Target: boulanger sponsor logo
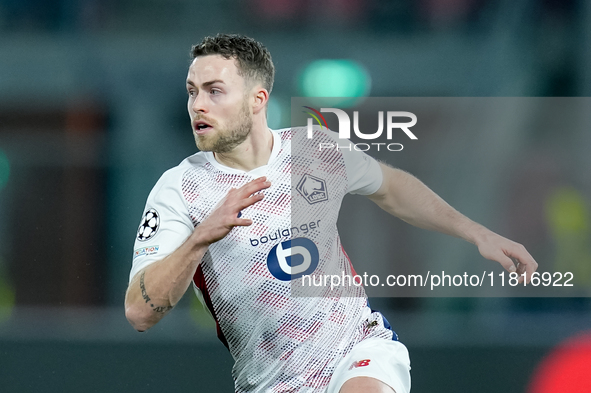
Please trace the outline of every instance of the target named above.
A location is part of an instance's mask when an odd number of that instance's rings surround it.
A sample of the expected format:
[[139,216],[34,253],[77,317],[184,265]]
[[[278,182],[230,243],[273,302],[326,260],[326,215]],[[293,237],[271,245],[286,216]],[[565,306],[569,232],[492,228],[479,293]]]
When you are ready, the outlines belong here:
[[[348,114],[344,110],[336,108],[321,108],[320,111],[304,105],[304,107],[314,112],[307,112],[311,117],[307,119],[307,138],[311,140],[314,136],[314,119],[322,130],[325,126],[328,129],[327,123],[322,113],[334,113],[337,117],[339,126],[338,131],[339,139],[344,141],[341,143],[319,143],[318,147],[320,151],[328,149],[343,150],[352,150],[361,151],[374,150],[401,151],[404,146],[400,143],[378,143],[374,142],[364,143],[355,143],[349,142],[351,135],[351,120]],[[378,127],[377,131],[368,133],[361,131],[359,125],[359,111],[353,111],[353,130],[355,135],[359,138],[365,140],[375,140],[381,137],[385,127],[386,133],[386,138],[389,142],[393,139],[395,130],[402,130],[406,136],[412,140],[418,140],[417,136],[409,129],[417,124],[417,117],[414,113],[406,111],[386,111],[384,116],[384,111],[378,111]]]
[[294,226],[290,228],[278,229],[271,233],[266,234],[260,237],[254,238],[249,238],[251,246],[256,247],[260,245],[264,245],[270,241],[275,241],[284,237],[288,238],[294,236],[300,235],[300,233],[305,234],[320,227],[321,220],[318,220],[302,224],[298,226]]
[[140,241],[145,241],[155,236],[159,228],[160,220],[159,213],[155,209],[151,208],[145,213],[142,219],[137,232],[137,239]]
[[317,177],[307,174],[305,174],[297,185],[296,189],[306,200],[310,204],[326,201],[328,200],[328,194],[325,181]]
[[133,259],[134,259],[141,256],[153,255],[158,253],[159,249],[159,244],[155,246],[145,247],[138,249],[135,250]]
[[299,237],[279,243],[272,248],[267,257],[267,265],[270,272],[274,277],[282,281],[288,281],[299,278],[304,275],[312,274],[318,265],[319,261],[319,254],[317,246],[312,240],[303,237]]

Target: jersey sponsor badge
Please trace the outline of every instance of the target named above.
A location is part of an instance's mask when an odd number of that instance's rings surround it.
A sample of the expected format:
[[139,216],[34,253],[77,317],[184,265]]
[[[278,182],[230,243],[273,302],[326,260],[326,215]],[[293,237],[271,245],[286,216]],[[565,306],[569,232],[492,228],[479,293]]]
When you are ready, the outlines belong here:
[[154,255],[158,253],[159,249],[159,245],[154,246],[145,247],[138,249],[134,250],[134,254],[133,259],[142,256]]
[[145,212],[138,229],[137,236],[138,241],[145,241],[155,236],[159,228],[160,220],[159,212],[152,208]]
[[284,241],[274,246],[269,253],[267,259],[267,265],[269,270],[274,277],[282,281],[289,281],[311,273],[316,269],[319,261],[319,254],[318,249],[314,242],[307,238],[300,237],[290,240]]
[[312,204],[329,200],[328,199],[328,194],[325,181],[317,177],[307,174],[302,177],[296,188],[299,193],[305,198],[308,203]]

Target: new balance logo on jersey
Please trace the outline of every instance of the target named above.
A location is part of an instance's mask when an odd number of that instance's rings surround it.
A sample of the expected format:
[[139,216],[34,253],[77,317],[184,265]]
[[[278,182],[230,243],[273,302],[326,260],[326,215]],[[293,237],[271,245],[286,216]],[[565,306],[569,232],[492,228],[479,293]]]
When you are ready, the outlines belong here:
[[304,275],[312,274],[318,265],[319,259],[319,253],[316,245],[311,239],[301,237],[282,242],[274,246],[269,253],[267,259],[267,265],[270,272],[274,277],[282,281],[288,281],[299,278]]
[[371,360],[372,359],[366,359],[362,360],[353,362],[349,368],[350,371],[352,369],[355,368],[368,366]]
[[305,198],[308,203],[312,204],[329,200],[325,181],[312,175],[306,174],[302,178],[296,188],[299,193]]

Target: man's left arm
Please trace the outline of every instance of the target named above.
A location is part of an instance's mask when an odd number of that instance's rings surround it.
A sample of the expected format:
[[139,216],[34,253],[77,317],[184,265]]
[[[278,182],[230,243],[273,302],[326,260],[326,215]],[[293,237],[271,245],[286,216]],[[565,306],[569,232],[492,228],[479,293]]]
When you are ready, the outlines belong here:
[[436,231],[461,238],[476,245],[479,251],[483,257],[500,263],[506,270],[520,274],[526,272],[526,282],[530,281],[532,273],[536,271],[538,264],[522,245],[499,235],[461,214],[414,176],[404,171],[379,163],[383,173],[383,181],[378,191],[367,196],[384,210],[412,225],[425,229]]

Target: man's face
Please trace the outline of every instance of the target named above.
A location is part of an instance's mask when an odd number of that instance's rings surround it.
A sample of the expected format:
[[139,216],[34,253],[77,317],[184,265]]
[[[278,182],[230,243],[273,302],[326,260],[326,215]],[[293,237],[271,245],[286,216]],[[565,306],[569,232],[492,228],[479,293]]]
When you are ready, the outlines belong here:
[[243,77],[238,74],[238,70],[235,59],[226,59],[219,55],[208,55],[194,59],[189,69],[187,78],[188,108],[194,135],[197,146],[201,151],[211,151],[219,153],[229,152],[245,140],[251,131],[252,125],[252,111],[247,93],[249,89]]

